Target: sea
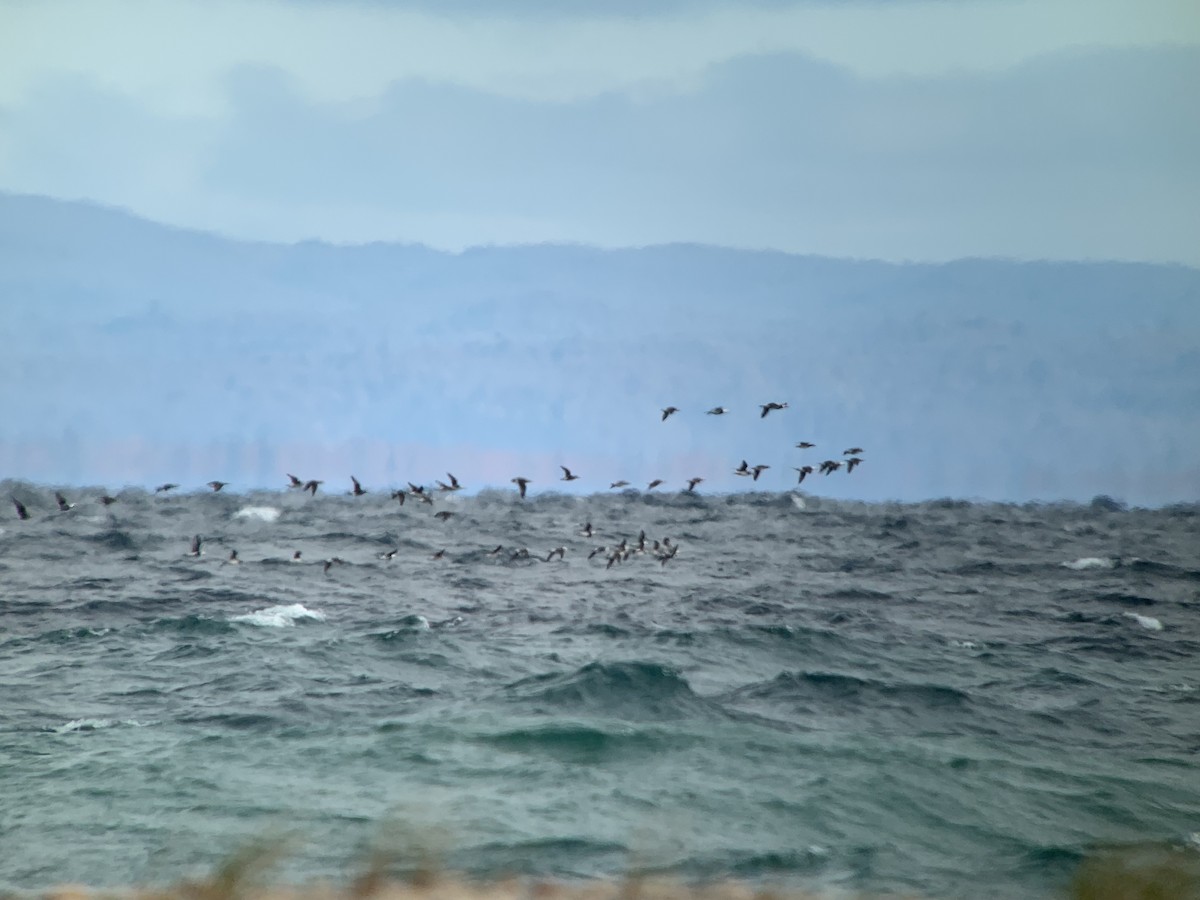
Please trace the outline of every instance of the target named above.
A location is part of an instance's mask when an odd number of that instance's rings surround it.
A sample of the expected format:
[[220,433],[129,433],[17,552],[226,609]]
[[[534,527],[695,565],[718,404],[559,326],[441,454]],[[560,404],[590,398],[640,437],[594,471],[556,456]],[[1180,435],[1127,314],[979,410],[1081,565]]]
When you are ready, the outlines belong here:
[[[99,488],[58,488],[73,508],[58,511],[52,486],[4,482],[0,542],[0,890],[22,894],[69,882],[98,887],[165,885],[205,874],[256,841],[286,844],[274,877],[285,883],[343,879],[381,851],[398,868],[434,865],[473,877],[519,876],[571,880],[650,874],[698,884],[722,880],[840,895],[906,893],[933,898],[1057,897],[1083,858],[1100,848],[1150,842],[1200,853],[1200,504],[1134,509],[1105,496],[1088,503],[845,503],[806,493],[613,492],[592,495],[484,490],[396,500],[383,488],[360,497],[297,491],[122,490],[105,506]],[[31,518],[19,520],[9,495],[25,503]]]

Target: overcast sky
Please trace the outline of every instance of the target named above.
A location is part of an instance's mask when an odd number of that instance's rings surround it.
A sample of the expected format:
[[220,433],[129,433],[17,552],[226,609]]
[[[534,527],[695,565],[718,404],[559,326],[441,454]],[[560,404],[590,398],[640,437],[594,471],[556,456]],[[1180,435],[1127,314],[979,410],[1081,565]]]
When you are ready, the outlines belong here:
[[1191,0],[1040,0],[735,2],[664,0],[558,3],[549,0],[152,2],[93,0],[0,0],[0,190],[97,200],[156,219],[246,238],[415,241],[445,248],[551,240],[624,246],[683,240],[853,257],[940,260],[968,255],[1200,262],[1200,5]]

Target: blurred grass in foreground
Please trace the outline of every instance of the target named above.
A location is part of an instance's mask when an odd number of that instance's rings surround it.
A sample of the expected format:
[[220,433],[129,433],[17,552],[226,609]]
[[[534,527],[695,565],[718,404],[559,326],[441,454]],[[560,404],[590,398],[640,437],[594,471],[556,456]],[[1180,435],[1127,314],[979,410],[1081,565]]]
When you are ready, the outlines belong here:
[[[362,868],[344,886],[322,881],[304,886],[271,884],[266,880],[273,867],[288,855],[294,842],[289,838],[265,839],[242,847],[205,879],[181,882],[169,887],[96,890],[68,884],[40,893],[45,900],[836,900],[920,900],[917,895],[854,892],[838,888],[817,892],[795,889],[778,889],[735,881],[699,886],[633,874],[619,879],[572,882],[518,878],[471,881],[442,870],[428,842],[410,843],[411,832],[403,832],[406,853],[389,848],[399,833],[392,831],[390,841],[374,843],[365,855]],[[1103,848],[1084,858],[1066,890],[1045,895],[1045,900],[1200,900],[1200,847],[1141,844]]]

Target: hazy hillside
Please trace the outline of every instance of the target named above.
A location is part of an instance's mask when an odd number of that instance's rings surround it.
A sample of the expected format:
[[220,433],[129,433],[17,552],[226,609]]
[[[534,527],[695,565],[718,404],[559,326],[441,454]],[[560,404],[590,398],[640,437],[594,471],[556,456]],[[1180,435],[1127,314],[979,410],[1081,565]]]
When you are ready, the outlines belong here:
[[[812,487],[835,496],[1087,497],[1103,491],[1144,503],[1196,497],[1200,486],[1200,272],[1182,267],[1113,263],[1023,263],[972,259],[944,265],[895,265],[681,245],[610,251],[573,246],[495,247],[450,254],[408,245],[255,244],[163,227],[116,211],[25,196],[0,195],[0,329],[7,338],[0,366],[0,465],[7,476],[56,481],[228,479],[244,486],[278,484],[282,465],[302,454],[293,467],[354,465],[364,479],[435,478],[439,452],[468,465],[473,455],[499,454],[514,465],[576,460],[607,466],[587,487],[607,487],[607,479],[703,474],[717,490],[743,487],[727,472],[743,457],[773,464],[771,489],[791,484],[799,439],[816,440],[832,456],[853,442],[869,448],[869,461],[851,478],[827,478]],[[756,405],[776,398],[791,408],[762,422]],[[140,463],[112,461],[120,446],[136,448]],[[670,403],[685,411],[663,424],[657,411]],[[702,413],[717,403],[734,409],[720,420]]]

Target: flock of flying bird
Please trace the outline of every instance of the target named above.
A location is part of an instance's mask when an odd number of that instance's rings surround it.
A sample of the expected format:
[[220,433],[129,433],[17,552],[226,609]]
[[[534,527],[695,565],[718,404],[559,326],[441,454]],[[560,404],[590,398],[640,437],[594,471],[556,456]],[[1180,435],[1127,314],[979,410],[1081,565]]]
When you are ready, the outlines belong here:
[[[678,548],[670,539],[656,540],[648,547],[644,530],[634,544],[623,538],[619,544],[595,548],[587,559],[606,552],[609,567],[636,554],[651,553],[664,565],[677,554]],[[862,463],[863,448],[855,446],[842,451],[843,459],[825,459],[816,470],[827,476],[845,466],[847,474]],[[409,482],[407,489],[392,490],[391,497],[403,505],[408,498],[432,505],[435,490]],[[318,479],[304,480],[287,472],[288,489],[307,491],[314,497],[324,482]],[[732,473],[756,481],[770,466],[766,464],[749,465],[745,459]],[[437,493],[453,493],[463,488],[453,473],[447,473],[448,481],[435,480]],[[766,418],[771,412],[787,409],[788,403],[771,402],[760,405],[760,418]],[[518,475],[511,479],[523,500],[533,479]],[[14,495],[10,495],[20,521],[32,518],[27,506]],[[75,507],[60,491],[54,491],[58,512],[67,512]],[[197,534],[192,540],[188,555],[194,557],[202,555],[202,538]],[[351,475],[352,489],[348,492],[355,497],[369,493],[355,476]],[[812,464],[792,468],[798,472],[798,484],[815,471]],[[581,478],[565,465],[559,465],[563,473],[559,481],[572,482]],[[549,562],[556,556],[562,560],[567,548],[559,546],[549,552],[545,560]],[[661,409],[661,422],[681,411],[673,405]],[[178,483],[165,483],[155,487],[155,493],[166,493],[179,487]],[[694,477],[687,480],[686,492],[694,492],[704,477]],[[510,553],[510,560],[533,558],[525,548]],[[229,482],[214,480],[205,485],[215,493],[222,490]],[[707,410],[707,415],[721,416],[729,412],[726,407],[717,406]],[[624,479],[610,483],[610,490],[631,487],[631,483]],[[105,493],[97,500],[106,507],[118,499]],[[441,510],[434,515],[444,521],[455,515],[451,510]],[[325,574],[335,564],[343,561],[335,557],[324,561]],[[806,450],[816,447],[812,442],[802,441],[795,444],[797,449]],[[665,483],[663,479],[654,479],[647,484],[647,490],[652,490]],[[240,564],[236,550],[231,550],[227,563]],[[590,521],[579,534],[591,538],[593,530]],[[499,556],[505,548],[497,546],[488,556]],[[380,558],[391,560],[397,551],[380,554]],[[295,551],[291,561],[301,562],[301,551]],[[445,550],[440,550],[433,554],[434,559],[444,558]]]

